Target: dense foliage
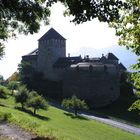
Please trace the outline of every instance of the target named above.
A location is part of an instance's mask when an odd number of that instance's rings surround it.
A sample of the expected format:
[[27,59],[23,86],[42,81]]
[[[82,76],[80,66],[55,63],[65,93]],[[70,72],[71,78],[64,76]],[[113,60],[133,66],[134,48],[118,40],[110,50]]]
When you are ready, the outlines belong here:
[[72,21],[78,23],[78,24],[84,22],[89,21],[95,18],[98,18],[100,22],[101,21],[106,22],[113,21],[115,19],[119,18],[119,8],[123,7],[126,5],[121,1],[123,0],[105,0],[107,1],[101,0],[97,1],[97,0],[64,0],[48,0],[47,5],[50,6],[54,3],[59,1],[65,5],[67,9],[65,12],[66,14],[71,15],[74,17]]
[[13,95],[14,91],[15,90],[18,88],[19,85],[20,84],[15,81],[12,81],[8,83],[8,87],[12,92]]
[[97,18],[101,21],[108,22],[118,18],[119,16],[119,8],[123,6],[124,6],[122,0],[108,0],[104,1],[88,0],[11,0],[1,0],[0,3],[0,54],[1,58],[4,54],[3,41],[7,40],[10,37],[15,37],[17,33],[17,32],[26,34],[30,33],[32,34],[38,31],[40,27],[42,21],[47,24],[49,23],[50,9],[49,9],[54,3],[59,2],[60,2],[66,6],[66,11],[64,12],[68,15],[73,15],[74,19],[71,21],[78,23],[86,22],[87,21],[92,19]]
[[22,107],[22,109],[25,109],[25,106],[29,97],[29,93],[28,89],[24,86],[20,86],[22,87],[19,87],[17,94],[15,95],[15,99],[16,103],[20,103]]
[[16,37],[17,32],[26,34],[30,33],[32,34],[38,31],[42,20],[44,21],[44,23],[48,24],[48,18],[50,14],[50,12],[48,8],[44,5],[45,0],[5,0],[0,0],[0,59],[4,54],[4,50],[3,41],[7,40],[10,37]]
[[40,109],[44,109],[47,110],[48,108],[48,103],[47,102],[42,96],[38,95],[39,94],[35,91],[31,91],[33,92],[30,92],[30,97],[27,102],[27,107],[32,107],[34,110],[34,114],[36,114],[36,111]]
[[9,94],[9,90],[5,87],[4,86],[0,86],[0,98],[2,98],[6,99],[7,98]]
[[45,85],[46,87],[46,81],[45,81],[42,73],[41,72],[37,72],[32,66],[29,62],[22,61],[19,65],[18,68],[19,72],[18,76],[19,74],[19,79],[22,84],[26,85],[28,89],[37,91],[42,94],[43,94],[46,88]]
[[76,117],[79,110],[88,109],[87,105],[84,100],[81,100],[76,97],[77,96],[72,96],[72,97],[68,99],[64,99],[62,102],[62,106],[67,109],[71,109],[74,110],[75,115]]
[[2,85],[4,81],[4,79],[2,75],[0,75],[0,85]]
[[[137,63],[131,67],[137,71],[131,75],[131,80],[133,83],[134,88],[136,92],[137,96],[140,96],[140,1],[138,0],[126,0],[128,7],[126,8],[122,7],[120,10],[120,18],[116,20],[114,20],[111,24],[110,22],[110,26],[116,29],[116,34],[119,38],[119,44],[126,47],[126,48],[131,50],[138,56],[138,60]],[[139,104],[138,106],[139,101],[137,101],[133,104],[135,104],[135,108],[137,105],[139,109]],[[132,109],[133,107],[134,105],[132,105]]]
[[15,81],[19,81],[19,76],[18,72],[14,72],[6,81],[8,82]]

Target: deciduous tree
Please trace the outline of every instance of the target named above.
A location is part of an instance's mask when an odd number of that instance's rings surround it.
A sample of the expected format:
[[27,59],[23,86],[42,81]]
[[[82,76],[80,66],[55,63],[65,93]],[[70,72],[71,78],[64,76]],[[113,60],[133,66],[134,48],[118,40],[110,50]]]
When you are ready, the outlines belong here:
[[14,91],[15,90],[18,88],[19,85],[16,81],[12,81],[8,83],[8,87],[12,92],[13,95]]
[[[110,22],[110,26],[116,29],[116,34],[119,38],[119,43],[121,46],[125,46],[126,48],[131,50],[133,52],[138,56],[138,59],[136,64],[132,66],[133,69],[137,71],[135,72],[131,75],[131,79],[133,83],[134,88],[136,92],[137,96],[140,96],[140,1],[138,0],[126,0],[127,6],[126,8],[122,7],[120,10],[120,18],[115,20],[111,23]],[[137,106],[139,109],[140,103],[139,101],[137,101],[131,106],[134,106],[130,109],[132,109]]]
[[72,21],[79,24],[80,23],[85,22],[92,19],[97,18],[101,21],[106,22],[108,22],[119,17],[119,8],[123,6],[124,6],[122,0],[70,0],[0,0],[0,57],[2,56],[4,51],[2,46],[1,48],[1,46],[3,41],[7,40],[10,37],[16,37],[17,32],[26,34],[31,33],[31,34],[36,33],[39,29],[42,21],[47,24],[49,23],[50,9],[49,9],[54,3],[59,2],[60,2],[66,6],[66,10],[64,14],[71,15],[74,17]]
[[44,109],[47,110],[48,108],[48,104],[46,100],[35,91],[31,91],[33,92],[30,92],[30,97],[27,103],[28,108],[29,107],[32,107],[34,110],[34,114],[36,114],[36,111],[40,109]]
[[19,87],[18,91],[15,96],[15,101],[16,103],[20,103],[22,107],[23,110],[25,106],[27,102],[27,101],[29,98],[29,93],[28,89],[24,86],[20,86],[22,87]]
[[72,97],[68,99],[64,99],[62,102],[62,106],[67,109],[71,109],[74,110],[75,115],[76,117],[79,110],[88,109],[88,107],[84,100],[81,100],[76,97],[77,96],[72,96]]

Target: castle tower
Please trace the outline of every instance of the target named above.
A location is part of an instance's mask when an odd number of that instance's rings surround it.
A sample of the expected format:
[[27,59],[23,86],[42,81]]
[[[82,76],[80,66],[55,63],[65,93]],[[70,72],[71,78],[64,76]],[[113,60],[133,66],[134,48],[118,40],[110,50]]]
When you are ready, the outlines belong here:
[[38,58],[37,62],[38,66],[36,67],[38,67],[38,71],[43,72],[43,73],[45,77],[46,78],[50,80],[55,80],[56,82],[57,78],[57,72],[55,72],[53,68],[53,64],[57,61],[58,58],[62,57],[66,57],[66,39],[63,37],[56,31],[52,28],[48,31],[48,32],[43,35],[38,41],[39,45],[38,52]]

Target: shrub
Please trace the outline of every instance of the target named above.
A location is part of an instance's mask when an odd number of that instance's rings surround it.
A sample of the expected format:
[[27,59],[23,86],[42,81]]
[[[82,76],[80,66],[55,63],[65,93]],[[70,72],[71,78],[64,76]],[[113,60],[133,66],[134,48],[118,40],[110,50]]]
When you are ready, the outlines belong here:
[[0,86],[0,98],[2,98],[6,99],[7,98],[9,94],[9,90],[5,87],[4,86]]

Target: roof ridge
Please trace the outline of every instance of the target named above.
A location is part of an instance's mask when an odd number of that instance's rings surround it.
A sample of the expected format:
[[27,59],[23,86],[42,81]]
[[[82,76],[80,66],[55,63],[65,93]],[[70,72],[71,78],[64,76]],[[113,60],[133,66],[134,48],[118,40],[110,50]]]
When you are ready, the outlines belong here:
[[43,40],[55,39],[66,40],[63,36],[58,33],[54,28],[52,28],[46,32],[38,41]]

